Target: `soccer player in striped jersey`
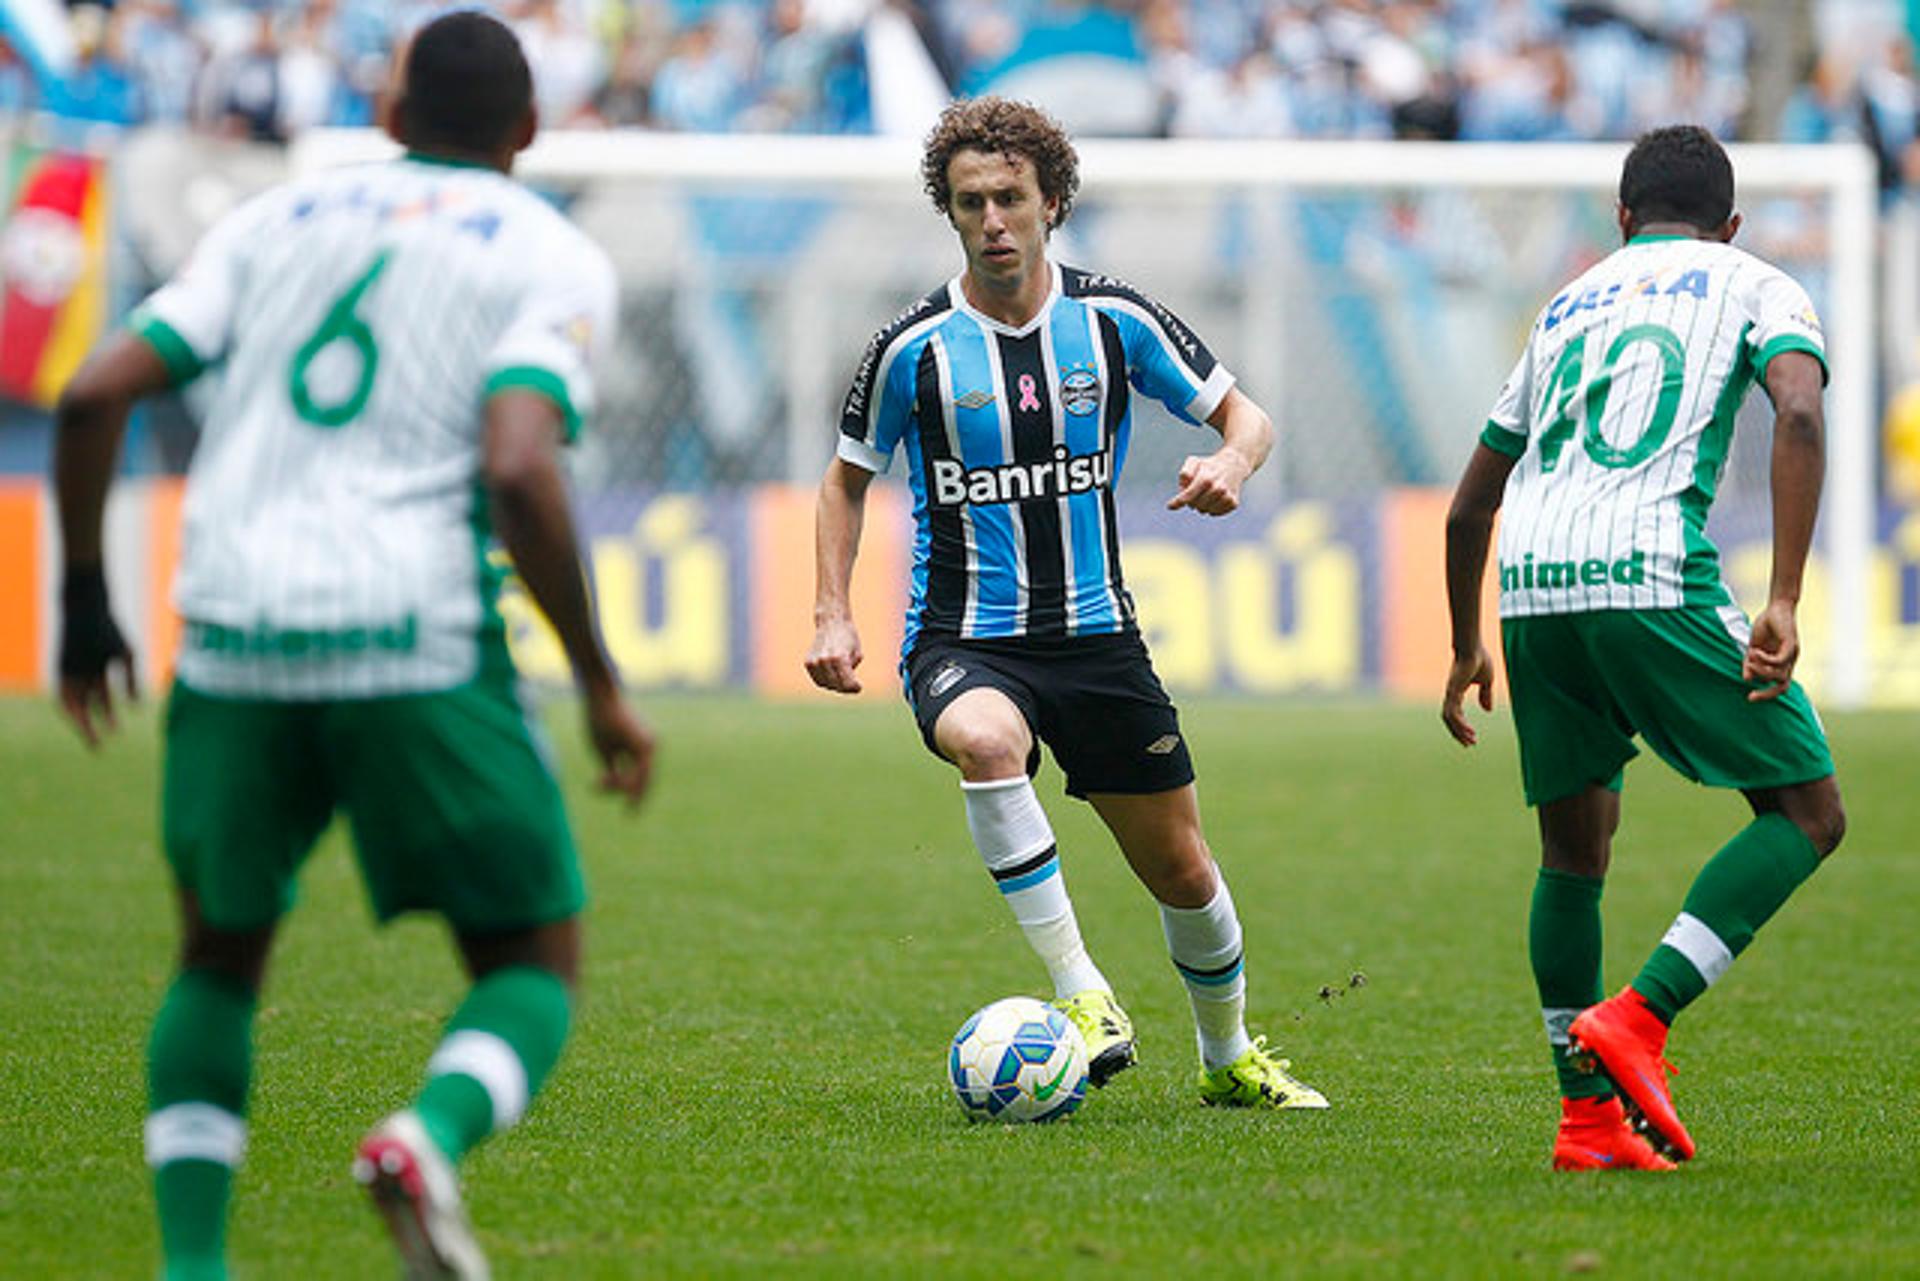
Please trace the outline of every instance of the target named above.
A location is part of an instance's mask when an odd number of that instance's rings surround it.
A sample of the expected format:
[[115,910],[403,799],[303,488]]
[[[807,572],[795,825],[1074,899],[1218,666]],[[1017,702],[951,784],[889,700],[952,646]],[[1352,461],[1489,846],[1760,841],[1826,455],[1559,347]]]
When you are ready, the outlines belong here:
[[469,1148],[520,1117],[560,1053],[568,1028],[584,891],[546,743],[519,701],[486,549],[495,528],[570,656],[606,785],[637,801],[647,787],[653,739],[625,705],[593,618],[557,451],[592,403],[591,362],[612,324],[616,286],[606,257],[544,201],[507,176],[535,129],[528,64],[508,27],[477,12],[459,11],[430,22],[409,45],[390,127],[407,157],[304,177],[260,196],[213,227],[187,266],[78,372],[59,404],[55,470],[66,561],[60,670],[63,705],[89,743],[113,717],[108,675],[132,660],[108,609],[100,519],[129,407],[139,397],[211,372],[217,380],[187,485],[177,600],[186,628],[166,725],[163,834],[185,924],[181,964],[151,1032],[147,1146],[168,1279],[224,1277],[228,1188],[245,1146],[252,1017],[270,947],[302,861],[338,809],[348,814],[375,916],[430,910],[448,920],[473,983],[430,1061],[414,1102],[371,1129],[352,1169],[387,1220],[410,1276],[485,1277],[487,1264],[465,1219],[455,1169]]
[[[1823,335],[1807,294],[1783,272],[1729,244],[1738,229],[1732,168],[1722,147],[1701,128],[1674,125],[1641,136],[1624,162],[1617,210],[1624,246],[1565,287],[1541,312],[1460,482],[1448,521],[1446,560],[1454,654],[1441,717],[1461,745],[1476,742],[1462,705],[1470,688],[1490,710],[1493,667],[1480,635],[1480,590],[1494,516],[1503,506],[1498,551],[1501,627],[1527,803],[1537,808],[1544,855],[1531,906],[1530,954],[1563,1101],[1555,1168],[1669,1168],[1695,1151],[1666,1086],[1665,1042],[1671,1022],[1712,984],[1842,838],[1845,819],[1826,738],[1807,697],[1791,677],[1799,652],[1796,612],[1823,479]],[[1700,871],[1672,925],[1626,990],[1602,1001],[1600,896],[1620,815],[1621,776],[1637,735],[1689,779],[1743,792],[1755,816]],[[1729,452],[1736,412],[1755,381],[1772,400],[1773,563],[1768,603],[1750,624],[1725,587],[1704,524]]]
[[832,691],[857,692],[862,654],[847,596],[869,483],[904,450],[917,528],[902,666],[909,699],[928,748],[958,768],[968,823],[977,848],[1026,937],[1048,968],[1058,1004],[1085,1034],[1096,1085],[1135,1061],[1134,1029],[1082,942],[1051,829],[1030,781],[1044,741],[1065,773],[1068,794],[1090,801],[1159,905],[1172,960],[1188,989],[1199,1035],[1201,1098],[1212,1105],[1323,1108],[1327,1102],[1246,1031],[1241,923],[1202,832],[1189,753],[1174,710],[1151,667],[1121,574],[1112,485],[1125,461],[1136,390],[1220,432],[1219,450],[1185,460],[1169,507],[1220,517],[1236,509],[1243,482],[1270,452],[1272,424],[1193,333],[1166,309],[1119,281],[1050,262],[1047,239],[1069,214],[1078,185],[1077,156],[1061,127],[1033,107],[991,97],[949,106],[927,141],[921,173],[930,198],[959,236],[965,268],[876,334],[854,379],[818,504],[816,635],[805,663],[814,682]]

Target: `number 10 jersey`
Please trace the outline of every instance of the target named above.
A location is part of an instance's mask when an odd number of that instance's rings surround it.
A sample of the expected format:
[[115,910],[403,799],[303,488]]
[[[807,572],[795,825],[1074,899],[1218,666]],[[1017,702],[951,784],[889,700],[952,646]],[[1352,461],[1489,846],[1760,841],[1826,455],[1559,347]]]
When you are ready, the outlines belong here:
[[485,400],[504,391],[526,390],[552,399],[572,436],[592,402],[590,365],[611,334],[616,294],[606,255],[541,198],[495,171],[415,157],[315,174],[264,193],[215,225],[180,274],[138,309],[131,323],[160,353],[177,382],[208,381],[203,432],[189,473],[176,603],[185,621],[179,666],[182,679],[207,693],[285,699],[358,697],[454,688],[505,657],[486,553],[489,531],[481,473]]
[[1518,460],[1507,484],[1498,543],[1502,617],[1731,603],[1705,525],[1730,449],[1737,410],[1774,356],[1803,350],[1826,364],[1820,323],[1804,289],[1778,269],[1722,242],[1643,235],[1612,254],[1567,286],[1537,317],[1522,357],[1497,398],[1481,442]]

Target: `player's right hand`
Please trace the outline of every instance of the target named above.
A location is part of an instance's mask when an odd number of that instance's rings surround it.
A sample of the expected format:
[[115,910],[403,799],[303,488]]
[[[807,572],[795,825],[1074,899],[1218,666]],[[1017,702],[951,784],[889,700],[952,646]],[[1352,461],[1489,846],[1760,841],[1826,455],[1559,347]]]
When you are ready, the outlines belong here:
[[1449,671],[1441,713],[1442,720],[1451,736],[1463,746],[1472,747],[1477,743],[1477,732],[1468,720],[1464,711],[1465,692],[1474,685],[1479,687],[1478,701],[1483,711],[1491,711],[1493,706],[1493,665],[1489,652],[1481,644],[1472,654],[1455,656]]
[[117,729],[112,690],[114,668],[119,668],[127,699],[137,701],[139,696],[134,656],[112,616],[102,571],[96,565],[68,572],[63,586],[58,660],[60,705],[89,748],[98,747],[103,732]]
[[864,657],[857,631],[851,619],[837,618],[819,624],[811,647],[804,661],[807,672],[817,686],[830,691],[847,694],[860,693],[862,685],[855,671]]
[[649,788],[656,742],[653,733],[615,690],[588,695],[587,720],[590,741],[604,768],[599,783],[600,790],[618,793],[626,797],[631,807],[638,804]]

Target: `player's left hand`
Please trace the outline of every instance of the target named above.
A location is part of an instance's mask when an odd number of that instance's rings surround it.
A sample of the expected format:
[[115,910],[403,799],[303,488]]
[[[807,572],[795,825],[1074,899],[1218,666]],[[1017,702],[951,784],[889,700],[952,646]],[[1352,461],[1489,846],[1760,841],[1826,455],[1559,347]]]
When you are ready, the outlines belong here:
[[1467,719],[1464,710],[1464,700],[1467,689],[1479,686],[1478,701],[1483,711],[1491,711],[1493,706],[1493,664],[1489,652],[1481,644],[1473,654],[1455,656],[1449,671],[1441,713],[1442,719],[1452,737],[1463,746],[1472,747],[1477,743],[1477,731]]
[[114,669],[119,667],[127,700],[137,702],[139,696],[134,656],[112,616],[100,567],[70,570],[63,585],[58,665],[60,705],[90,749],[99,746],[102,734],[117,729],[112,690]]
[[601,790],[624,796],[630,807],[638,805],[649,789],[657,741],[650,728],[626,703],[615,686],[589,688],[586,699],[586,713],[589,740],[603,767],[599,785]]
[[1167,510],[1188,508],[1209,516],[1224,516],[1238,509],[1241,489],[1252,469],[1246,458],[1235,448],[1225,447],[1211,454],[1187,456],[1178,473],[1180,489],[1167,503]]
[[1748,701],[1765,701],[1777,698],[1787,690],[1800,651],[1794,604],[1786,601],[1774,601],[1756,616],[1742,666],[1743,679],[1749,682],[1767,682],[1762,687],[1749,692]]

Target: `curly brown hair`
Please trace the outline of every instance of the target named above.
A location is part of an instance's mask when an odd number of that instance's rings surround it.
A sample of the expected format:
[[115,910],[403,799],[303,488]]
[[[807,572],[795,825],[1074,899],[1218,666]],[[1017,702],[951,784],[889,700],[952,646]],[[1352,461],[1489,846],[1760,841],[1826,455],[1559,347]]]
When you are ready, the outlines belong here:
[[952,193],[948,170],[953,156],[964,149],[1023,158],[1034,166],[1042,196],[1059,202],[1053,228],[1065,223],[1079,187],[1078,156],[1062,125],[1032,104],[989,95],[978,99],[953,101],[944,111],[926,140],[921,168],[924,189],[941,215],[950,215]]

